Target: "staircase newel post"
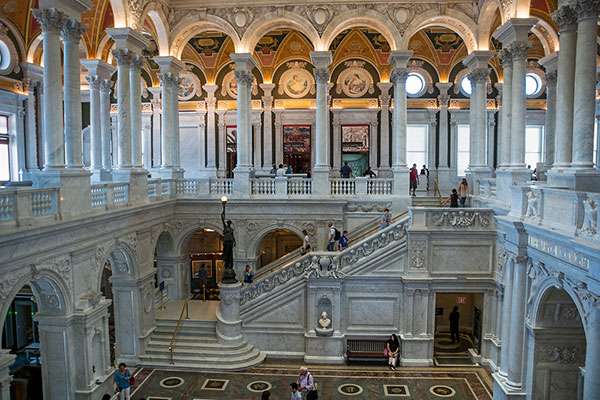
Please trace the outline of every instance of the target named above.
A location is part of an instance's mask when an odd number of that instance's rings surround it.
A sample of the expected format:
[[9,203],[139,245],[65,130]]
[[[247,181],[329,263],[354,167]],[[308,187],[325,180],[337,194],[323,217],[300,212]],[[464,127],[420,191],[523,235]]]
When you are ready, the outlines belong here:
[[240,291],[242,284],[238,282],[233,284],[219,283],[220,293],[220,303],[217,312],[217,321],[216,332],[219,342],[223,344],[239,344],[243,342],[242,329],[242,322],[240,318]]

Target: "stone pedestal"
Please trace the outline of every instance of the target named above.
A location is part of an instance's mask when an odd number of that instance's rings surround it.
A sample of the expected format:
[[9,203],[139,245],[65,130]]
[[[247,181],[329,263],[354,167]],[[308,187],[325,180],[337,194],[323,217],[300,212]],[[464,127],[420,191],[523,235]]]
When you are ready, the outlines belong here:
[[553,168],[547,172],[547,181],[549,186],[562,188],[566,188],[572,190],[598,192],[600,189],[600,171],[589,168],[583,168],[579,169],[575,168]]
[[34,176],[33,183],[34,187],[43,188],[60,188],[61,193],[68,193],[70,196],[61,196],[59,200],[60,202],[60,212],[63,216],[67,215],[80,216],[81,213],[88,212],[90,208],[90,173],[86,171],[48,170],[39,173]]
[[531,171],[526,168],[504,168],[496,170],[496,203],[501,208],[508,208],[512,202],[512,198],[513,194],[511,189],[514,185],[524,183],[531,179]]
[[0,352],[0,400],[11,400],[10,389],[10,385],[13,377],[9,374],[9,368],[13,363],[16,357],[14,354],[10,354],[10,350],[6,349],[2,349]]
[[242,328],[242,322],[240,318],[240,291],[242,284],[238,282],[234,284],[219,283],[220,293],[220,302],[217,311],[217,321],[216,332],[219,343],[223,344],[234,345],[243,343]]
[[469,186],[472,193],[471,193],[473,197],[479,197],[479,192],[480,182],[490,179],[492,175],[492,171],[486,167],[476,167],[467,171],[466,176],[469,182]]
[[234,169],[233,186],[234,186],[232,196],[240,198],[249,198],[251,190],[251,184],[250,179],[253,174],[253,170],[248,167],[239,167],[239,166]]
[[123,170],[114,170],[112,173],[114,182],[125,182],[129,183],[128,199],[130,203],[145,201],[148,199],[148,183],[147,172],[144,170],[136,170],[127,169]]
[[433,336],[426,336],[422,335],[418,336],[400,334],[401,340],[400,365],[403,366],[433,366],[433,360],[430,356],[433,354],[434,338]]
[[330,189],[329,185],[330,185],[329,181],[330,173],[329,168],[316,168],[312,171],[313,187],[313,195],[324,196],[328,196]]
[[409,169],[406,167],[392,167],[393,181],[393,194],[396,196],[409,196]]
[[344,344],[345,336],[338,332],[332,332],[331,336],[320,336],[315,333],[309,333],[305,335],[306,351],[304,358],[305,363],[330,364],[343,364],[345,361],[345,351]]

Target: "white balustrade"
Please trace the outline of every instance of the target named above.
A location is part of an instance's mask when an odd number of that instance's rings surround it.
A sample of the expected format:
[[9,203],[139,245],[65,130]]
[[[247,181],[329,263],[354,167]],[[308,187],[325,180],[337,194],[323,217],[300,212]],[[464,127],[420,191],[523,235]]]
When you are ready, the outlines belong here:
[[177,185],[176,187],[178,195],[194,195],[198,194],[198,189],[199,181],[195,179],[182,179],[177,181]]
[[15,193],[0,193],[0,221],[9,221],[15,219],[15,211],[14,207],[15,199]]
[[161,191],[160,189],[161,196],[169,195],[171,192],[171,188],[170,181],[161,181],[160,187]]
[[233,179],[229,178],[210,178],[210,194],[223,195],[231,195],[233,190]]
[[91,204],[92,208],[97,207],[101,207],[101,206],[105,207],[107,204],[107,194],[105,185],[92,185],[91,188]]
[[56,214],[56,208],[58,189],[36,189],[31,192],[31,215],[33,216],[52,215]]
[[287,183],[287,194],[291,196],[298,195],[312,195],[312,178],[290,178]]
[[374,179],[367,179],[367,195],[393,195],[393,179],[378,178]]
[[330,195],[356,195],[356,183],[355,179],[351,178],[330,178]]
[[272,178],[256,178],[251,180],[252,194],[255,195],[276,195],[275,184],[275,180]]
[[125,183],[126,184],[120,184],[114,185],[113,190],[113,200],[114,204],[125,203],[129,202],[128,201],[129,184]]
[[159,180],[149,180],[148,183],[148,197],[156,197],[158,193],[157,192],[157,187],[159,183]]

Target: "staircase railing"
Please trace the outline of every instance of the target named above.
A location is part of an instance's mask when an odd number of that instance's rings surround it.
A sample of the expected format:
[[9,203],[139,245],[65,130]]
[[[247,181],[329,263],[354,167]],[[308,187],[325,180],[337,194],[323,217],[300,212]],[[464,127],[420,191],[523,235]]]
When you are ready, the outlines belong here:
[[186,315],[185,319],[189,319],[189,298],[186,298],[185,302],[182,308],[175,330],[168,348],[170,352],[170,364],[172,365],[174,364],[173,357],[173,345],[183,318],[184,310],[186,314]]

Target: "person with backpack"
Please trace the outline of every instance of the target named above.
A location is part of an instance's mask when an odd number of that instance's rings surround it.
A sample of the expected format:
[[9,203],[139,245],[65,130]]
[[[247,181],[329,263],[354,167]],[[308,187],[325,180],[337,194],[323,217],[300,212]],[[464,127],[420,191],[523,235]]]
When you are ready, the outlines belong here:
[[328,225],[329,229],[328,240],[327,251],[335,251],[335,243],[339,240],[341,235],[339,231],[333,226],[333,222],[329,220]]
[[118,371],[115,374],[115,381],[117,388],[117,390],[120,394],[120,400],[130,400],[130,389],[134,382],[134,378],[128,369],[126,369],[126,363],[120,363]]
[[300,369],[297,383],[298,385],[298,390],[302,395],[303,399],[310,400],[318,399],[317,390],[316,392],[314,381],[312,375],[304,365]]

